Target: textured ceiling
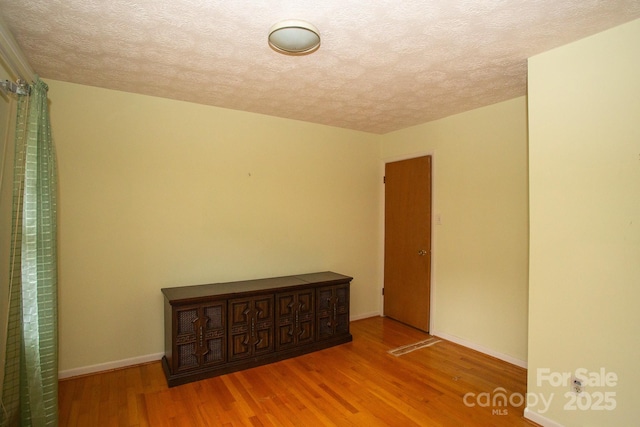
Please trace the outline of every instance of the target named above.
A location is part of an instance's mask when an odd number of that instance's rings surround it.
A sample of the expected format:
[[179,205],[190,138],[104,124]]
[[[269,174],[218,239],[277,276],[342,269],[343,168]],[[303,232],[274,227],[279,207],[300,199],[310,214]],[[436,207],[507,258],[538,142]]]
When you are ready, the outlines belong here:
[[[385,133],[526,94],[527,57],[640,17],[640,0],[375,0],[270,0],[0,0],[0,13],[36,73],[41,77],[248,111],[376,133]],[[286,19],[305,19],[319,28],[322,38],[321,48],[311,55],[296,57],[275,53],[267,44],[267,32],[274,23]]]

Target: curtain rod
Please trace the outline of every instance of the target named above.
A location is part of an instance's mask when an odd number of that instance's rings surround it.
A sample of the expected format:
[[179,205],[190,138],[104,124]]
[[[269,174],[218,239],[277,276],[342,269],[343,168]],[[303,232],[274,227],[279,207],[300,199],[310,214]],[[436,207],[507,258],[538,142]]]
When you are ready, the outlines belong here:
[[30,95],[30,88],[28,84],[22,79],[18,79],[16,83],[8,80],[0,81],[0,90],[6,93],[13,93],[19,95]]
[[[28,83],[32,83],[37,79],[35,74],[6,25],[0,16],[0,53],[2,61],[11,69],[9,71],[13,73],[16,80],[22,80]],[[13,84],[20,87],[19,81],[17,85]]]

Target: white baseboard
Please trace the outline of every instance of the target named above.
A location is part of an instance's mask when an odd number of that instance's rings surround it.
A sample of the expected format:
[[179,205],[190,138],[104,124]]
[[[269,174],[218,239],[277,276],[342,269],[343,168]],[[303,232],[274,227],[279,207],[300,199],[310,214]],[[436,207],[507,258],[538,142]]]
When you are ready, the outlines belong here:
[[371,312],[369,313],[361,314],[356,316],[352,316],[350,317],[350,321],[360,320],[373,317],[379,317],[381,313],[377,312]]
[[[159,360],[164,356],[164,353],[157,353],[148,355],[94,365],[72,369],[61,371],[59,371],[58,376],[59,379],[63,379],[112,370]],[[350,320],[359,320],[367,318],[379,316],[379,312],[372,312],[351,317]]]
[[164,353],[157,353],[148,355],[99,364],[78,368],[61,371],[59,371],[58,376],[59,379],[64,379],[79,376],[112,370],[134,365],[137,365],[160,360],[164,355]]
[[497,352],[477,344],[460,338],[455,336],[444,333],[432,331],[430,334],[455,343],[464,346],[507,362],[520,367],[527,369],[527,362],[502,353]]
[[564,427],[564,426],[535,412],[528,409],[528,407],[524,409],[524,418],[534,422],[544,427]]
[[[94,365],[72,369],[61,371],[58,374],[58,379],[64,379],[101,372],[137,365],[159,360],[164,356],[164,353],[157,353],[148,355]],[[359,320],[367,318],[379,316],[379,312],[372,312],[351,317],[350,320]]]

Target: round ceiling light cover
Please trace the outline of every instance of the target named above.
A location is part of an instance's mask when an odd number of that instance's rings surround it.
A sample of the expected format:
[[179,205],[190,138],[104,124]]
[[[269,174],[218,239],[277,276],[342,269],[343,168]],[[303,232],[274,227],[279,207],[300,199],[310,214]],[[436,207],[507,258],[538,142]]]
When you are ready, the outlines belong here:
[[268,38],[269,44],[275,51],[286,54],[293,55],[303,55],[311,53],[317,50],[320,45],[320,35],[318,29],[309,23],[299,20],[286,20],[273,25],[270,30]]

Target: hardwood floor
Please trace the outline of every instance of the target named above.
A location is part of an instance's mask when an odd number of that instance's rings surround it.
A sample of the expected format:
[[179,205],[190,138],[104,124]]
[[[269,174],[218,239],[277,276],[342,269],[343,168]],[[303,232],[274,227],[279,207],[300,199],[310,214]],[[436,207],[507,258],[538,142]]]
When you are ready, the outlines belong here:
[[59,426],[364,426],[536,426],[522,417],[524,406],[497,406],[489,405],[497,395],[524,396],[526,392],[526,370],[446,341],[398,357],[388,354],[388,350],[426,339],[428,335],[387,318],[377,317],[351,322],[353,342],[280,362],[168,389],[160,362],[59,381]]

